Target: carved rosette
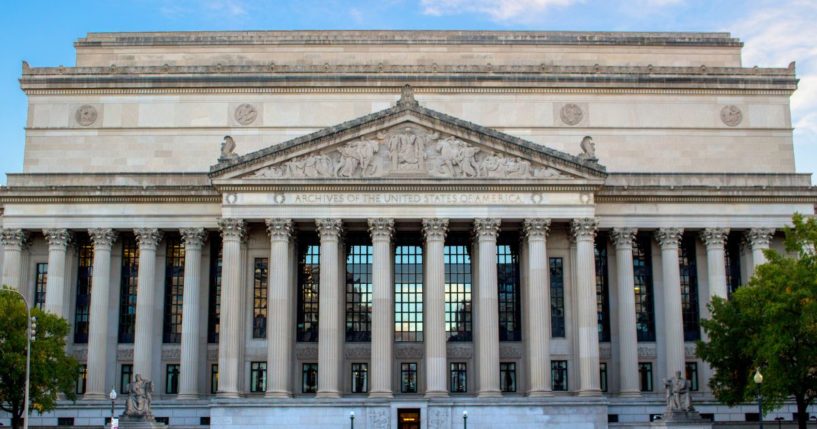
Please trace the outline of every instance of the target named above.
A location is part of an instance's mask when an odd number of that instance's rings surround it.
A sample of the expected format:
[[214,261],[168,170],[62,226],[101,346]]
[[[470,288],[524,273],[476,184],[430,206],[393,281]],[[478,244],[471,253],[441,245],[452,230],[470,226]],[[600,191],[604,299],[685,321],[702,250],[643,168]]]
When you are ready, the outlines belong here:
[[551,221],[550,219],[542,218],[533,218],[529,219],[525,219],[523,225],[524,234],[529,239],[546,239],[548,235]]
[[3,229],[0,233],[0,242],[6,249],[17,250],[22,250],[27,245],[28,239],[28,233],[21,229]]
[[139,228],[134,230],[135,236],[140,249],[151,249],[155,250],[158,246],[161,241],[163,236],[162,232],[155,228]]
[[474,233],[478,238],[495,239],[498,234],[500,229],[501,219],[495,218],[478,218],[474,220]]
[[720,117],[723,123],[728,126],[733,127],[737,126],[742,122],[743,116],[741,109],[737,106],[733,105],[727,105],[722,108],[720,112]]
[[444,240],[447,232],[448,224],[448,219],[438,218],[422,219],[423,233],[427,241],[436,240]]
[[598,222],[595,218],[580,218],[578,219],[574,219],[571,224],[571,235],[576,240],[594,240],[597,232]]
[[381,409],[369,408],[367,411],[367,428],[376,429],[389,429],[389,412],[385,409]]
[[201,248],[203,245],[207,237],[206,231],[202,228],[184,228],[179,230],[186,247],[187,248]]
[[728,228],[708,228],[700,233],[700,238],[705,244],[707,248],[713,247],[718,248],[723,248],[728,238],[729,230]]
[[96,228],[94,229],[89,229],[88,233],[92,240],[94,244],[95,249],[104,248],[110,249],[112,245],[117,239],[117,233],[113,230],[109,228]]
[[682,238],[683,232],[683,228],[661,228],[656,232],[655,237],[659,243],[662,249],[669,248],[677,248],[680,244]]
[[91,105],[83,105],[78,107],[75,113],[75,120],[79,125],[84,126],[89,126],[96,122],[98,117],[98,113],[95,107]]
[[572,103],[569,103],[562,106],[560,110],[560,117],[563,122],[568,125],[576,125],[582,121],[584,114],[580,106]]
[[239,124],[244,125],[248,125],[252,123],[256,120],[258,113],[256,108],[251,104],[246,104],[246,103],[238,106],[235,110],[234,114],[234,118]]
[[380,240],[390,241],[394,231],[394,220],[386,218],[376,218],[368,220],[370,234],[373,241]]
[[55,247],[59,248],[64,249],[72,242],[72,234],[66,229],[44,229],[43,234],[48,242],[50,247]]
[[266,219],[267,231],[272,240],[276,240],[289,241],[294,231],[294,226],[292,220],[287,218],[269,218],[271,219]]
[[753,228],[745,233],[745,237],[746,241],[750,244],[752,248],[759,247],[768,247],[775,230],[772,228]]
[[341,219],[335,219],[326,218],[322,219],[317,219],[316,222],[317,227],[321,240],[327,239],[334,240],[339,239],[342,229],[343,223]]
[[636,238],[637,234],[637,228],[614,228],[612,231],[611,236],[616,248],[632,248],[633,243]]

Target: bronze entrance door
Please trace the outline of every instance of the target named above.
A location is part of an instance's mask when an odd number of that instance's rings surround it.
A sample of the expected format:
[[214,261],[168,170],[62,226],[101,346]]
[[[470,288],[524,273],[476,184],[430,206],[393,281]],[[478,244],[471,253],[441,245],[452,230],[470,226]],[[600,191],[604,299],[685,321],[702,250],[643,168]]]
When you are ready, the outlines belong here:
[[420,429],[421,425],[420,414],[420,409],[398,409],[398,429]]

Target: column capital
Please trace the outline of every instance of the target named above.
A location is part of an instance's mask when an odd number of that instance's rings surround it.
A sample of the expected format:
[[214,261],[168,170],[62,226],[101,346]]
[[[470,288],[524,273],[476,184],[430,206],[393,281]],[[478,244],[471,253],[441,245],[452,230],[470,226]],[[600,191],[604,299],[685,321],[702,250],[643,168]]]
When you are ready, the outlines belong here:
[[337,239],[339,238],[343,228],[343,223],[341,219],[322,218],[324,219],[316,219],[316,223],[317,227],[321,240],[326,239]]
[[244,239],[246,234],[246,224],[243,219],[235,218],[220,218],[218,223],[221,233],[223,239],[236,239],[240,241]]
[[707,228],[700,233],[700,238],[705,244],[707,248],[712,247],[716,247],[723,248],[727,240],[729,232],[729,228]]
[[23,249],[27,245],[28,241],[28,233],[21,229],[2,229],[0,232],[0,244],[6,247],[11,247],[19,249]]
[[72,234],[66,229],[43,229],[43,234],[50,246],[58,247],[63,249],[67,247],[72,241]]
[[479,239],[486,238],[493,239],[495,240],[498,233],[500,229],[501,219],[497,218],[478,218],[474,220],[474,232]]
[[444,240],[448,229],[448,219],[439,218],[422,219],[423,233],[427,241],[428,240]]
[[616,248],[631,248],[635,239],[636,239],[638,230],[635,228],[613,228],[613,229],[610,235],[613,241]]
[[162,232],[155,228],[138,228],[133,230],[138,244],[140,249],[145,248],[150,248],[155,249],[161,241],[163,236]]
[[267,231],[271,239],[288,241],[291,237],[294,231],[294,226],[292,220],[287,218],[268,218],[265,222],[267,227]]
[[598,221],[594,218],[581,218],[577,219],[574,219],[571,224],[571,234],[576,240],[583,239],[594,240],[597,231]]
[[368,220],[369,230],[372,240],[390,240],[394,231],[394,220],[389,218],[372,218]]
[[750,244],[752,248],[759,247],[768,247],[772,237],[776,229],[770,228],[753,228],[745,233],[745,237],[746,241]]
[[537,238],[546,239],[548,235],[550,226],[551,220],[546,218],[530,218],[524,220],[523,229],[524,233],[527,238]]
[[659,243],[662,249],[675,247],[677,248],[680,244],[682,238],[683,232],[683,228],[660,228],[655,235],[656,239]]
[[97,228],[93,229],[89,229],[88,232],[94,244],[94,248],[110,248],[117,238],[117,233],[113,230],[109,228]]
[[206,232],[204,228],[183,228],[179,230],[185,245],[187,248],[194,247],[201,247],[206,240],[207,236]]

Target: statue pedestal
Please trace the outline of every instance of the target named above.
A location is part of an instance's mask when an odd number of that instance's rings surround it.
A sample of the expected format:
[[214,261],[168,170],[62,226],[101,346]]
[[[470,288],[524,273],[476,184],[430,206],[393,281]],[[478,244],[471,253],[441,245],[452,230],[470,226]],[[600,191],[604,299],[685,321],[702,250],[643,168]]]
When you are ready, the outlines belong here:
[[119,428],[124,429],[147,429],[158,428],[165,429],[168,427],[166,424],[157,422],[151,417],[150,418],[142,417],[132,417],[123,415],[119,419]]
[[712,422],[702,418],[698,412],[693,410],[688,412],[680,411],[674,411],[669,414],[664,414],[663,419],[657,420],[652,422],[651,425],[654,428],[690,429],[712,429]]

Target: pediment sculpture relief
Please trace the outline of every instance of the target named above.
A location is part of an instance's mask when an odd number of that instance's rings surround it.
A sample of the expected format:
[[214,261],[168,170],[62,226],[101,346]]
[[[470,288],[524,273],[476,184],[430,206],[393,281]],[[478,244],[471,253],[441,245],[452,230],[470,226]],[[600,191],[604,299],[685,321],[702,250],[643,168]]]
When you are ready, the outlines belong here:
[[278,178],[291,179],[314,178],[363,178],[428,176],[442,178],[571,178],[561,172],[546,166],[534,165],[530,161],[473,145],[452,136],[443,136],[412,124],[397,126],[388,131],[365,137],[316,153],[301,156],[262,169],[252,174],[253,178]]

